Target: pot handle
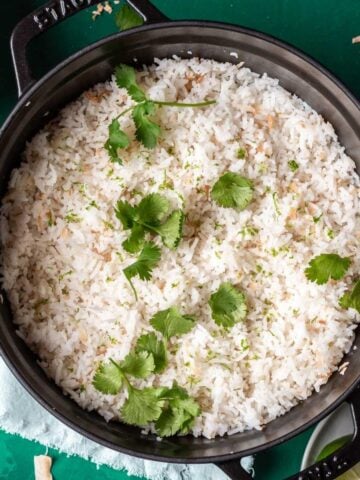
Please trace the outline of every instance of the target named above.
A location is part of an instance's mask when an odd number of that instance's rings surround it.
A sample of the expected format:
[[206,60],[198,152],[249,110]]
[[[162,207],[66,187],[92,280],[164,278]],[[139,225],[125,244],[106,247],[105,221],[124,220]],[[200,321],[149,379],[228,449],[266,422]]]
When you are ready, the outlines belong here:
[[[19,21],[12,33],[10,43],[12,58],[16,79],[19,97],[36,81],[32,75],[27,59],[26,50],[29,43],[32,39],[76,13],[88,7],[98,4],[101,0],[50,0],[46,4],[32,12]],[[145,22],[157,23],[168,19],[147,0],[129,0],[128,2],[143,18]]]
[[[360,386],[359,384],[346,401],[350,404],[355,430],[352,440],[336,452],[299,473],[289,477],[285,480],[333,480],[350,469],[360,461]],[[231,480],[250,480],[253,478],[242,467],[238,458],[230,461],[220,462],[215,464],[228,475]]]

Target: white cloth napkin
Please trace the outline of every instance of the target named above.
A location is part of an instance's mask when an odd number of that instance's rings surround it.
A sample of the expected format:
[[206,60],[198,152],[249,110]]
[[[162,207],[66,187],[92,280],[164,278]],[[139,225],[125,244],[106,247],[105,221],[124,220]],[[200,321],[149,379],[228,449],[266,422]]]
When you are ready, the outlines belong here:
[[[141,476],[153,480],[224,480],[228,478],[220,469],[211,464],[193,465],[169,464],[140,459],[116,452],[110,449],[103,447],[75,432],[63,424],[49,413],[33,399],[14,377],[0,357],[0,428],[8,433],[17,434],[26,439],[39,442],[45,446],[55,448],[69,455],[78,455],[99,465],[106,465],[119,470],[126,470],[130,475]],[[242,465],[249,471],[252,467],[253,461],[252,457],[242,459]]]

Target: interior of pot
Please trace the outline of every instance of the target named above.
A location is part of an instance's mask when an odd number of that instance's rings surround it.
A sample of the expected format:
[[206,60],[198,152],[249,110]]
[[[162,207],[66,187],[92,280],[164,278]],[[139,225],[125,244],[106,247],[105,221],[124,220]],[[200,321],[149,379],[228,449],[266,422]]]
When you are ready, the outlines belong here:
[[[152,63],[154,57],[168,57],[174,54],[185,58],[196,56],[235,63],[242,60],[255,71],[279,78],[284,87],[301,97],[333,124],[347,152],[357,163],[358,171],[360,166],[360,127],[358,123],[359,110],[353,99],[325,73],[290,49],[286,50],[277,42],[240,28],[223,26],[202,22],[180,22],[173,24],[164,24],[154,27],[143,27],[110,37],[86,49],[58,67],[31,89],[24,96],[4,127],[0,140],[0,194],[4,195],[11,170],[18,165],[25,141],[33,135],[57,110],[96,82],[103,81],[109,77],[117,63]],[[302,430],[309,422],[317,420],[343,399],[346,393],[356,383],[360,369],[360,335],[355,339],[358,349],[350,353],[345,360],[351,360],[345,375],[334,374],[322,390],[271,423],[262,431],[250,431],[212,440],[189,437],[176,437],[157,441],[154,435],[142,435],[140,429],[117,423],[108,423],[96,413],[83,411],[78,405],[63,394],[38,366],[35,357],[15,333],[8,304],[6,300],[0,306],[0,341],[4,358],[28,390],[45,406],[66,423],[87,436],[112,448],[149,458],[169,461],[206,462],[229,458],[233,454],[242,455],[260,450],[280,441]]]

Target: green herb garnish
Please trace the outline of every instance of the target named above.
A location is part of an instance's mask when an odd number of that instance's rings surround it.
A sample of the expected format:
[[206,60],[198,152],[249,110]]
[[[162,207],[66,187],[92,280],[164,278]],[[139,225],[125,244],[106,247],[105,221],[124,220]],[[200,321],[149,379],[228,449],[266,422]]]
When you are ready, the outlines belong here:
[[124,148],[128,146],[130,142],[129,138],[126,133],[121,130],[119,120],[114,118],[108,128],[109,134],[108,139],[105,144],[104,147],[108,152],[111,162],[118,163],[122,166],[122,161],[117,153],[118,149]]
[[251,201],[253,197],[253,190],[254,190],[252,181],[233,172],[227,172],[220,177],[214,185],[211,192],[212,199],[219,205],[226,208],[233,208],[239,211],[243,210]]
[[59,275],[59,281],[62,281],[65,277],[73,274],[73,271],[72,270],[68,270],[70,271],[66,271],[65,273]]
[[155,363],[152,354],[143,351],[138,354],[130,353],[122,362],[118,363],[111,359],[108,363],[102,364],[98,367],[93,380],[93,387],[105,394],[117,395],[123,386],[128,390],[128,397],[120,411],[121,416],[123,421],[132,425],[143,426],[156,420],[155,429],[160,436],[167,436],[179,433],[183,434],[188,433],[193,424],[195,419],[200,413],[200,408],[196,401],[190,397],[186,391],[175,383],[172,388],[164,387],[150,387],[142,389],[135,388],[130,382],[129,375],[138,378],[145,378],[154,372]]
[[119,365],[112,361],[105,364],[103,363],[99,366],[95,374],[93,381],[93,386],[99,391],[105,394],[110,394],[114,395],[118,393],[123,383],[124,376],[122,371]]
[[50,227],[54,226],[55,224],[56,226],[56,222],[52,214],[52,212],[48,212],[47,215],[47,225]]
[[237,158],[240,159],[244,159],[246,157],[247,153],[245,148],[239,148],[237,151]]
[[272,198],[276,215],[279,216],[281,215],[281,212],[279,208],[278,201],[278,197],[277,192],[273,192],[272,194]]
[[141,250],[144,244],[145,240],[145,229],[141,225],[135,224],[132,228],[131,233],[128,239],[125,240],[122,244],[123,247],[127,252],[132,253],[136,253]]
[[145,378],[149,376],[153,372],[155,368],[155,364],[153,356],[151,353],[143,351],[135,353],[129,353],[121,363],[121,369],[123,373],[133,376],[137,378]]
[[259,233],[259,229],[257,227],[250,225],[245,225],[239,233],[241,234],[243,238],[247,236],[253,237],[254,236]]
[[[119,88],[125,88],[130,96],[136,103],[119,114],[111,123],[109,127],[109,136],[104,148],[108,151],[111,162],[123,163],[118,155],[118,149],[126,148],[130,142],[128,135],[120,128],[119,118],[132,110],[132,117],[134,121],[136,129],[136,138],[147,148],[154,148],[161,133],[161,127],[153,121],[152,117],[156,112],[158,108],[166,106],[175,107],[203,107],[215,104],[215,100],[193,103],[189,103],[158,101],[149,99],[137,83],[136,78],[136,72],[134,68],[124,64],[119,64],[115,70],[115,81]],[[124,20],[123,15],[120,19]]]
[[129,204],[129,203],[125,201],[119,200],[116,205],[115,212],[116,217],[120,220],[125,230],[130,229],[132,229],[134,224],[134,218],[136,213],[136,209]]
[[315,217],[314,215],[313,220],[314,223],[318,223],[322,217],[323,215],[323,214],[322,212],[319,216]]
[[331,278],[335,280],[339,280],[344,276],[349,267],[351,263],[350,258],[346,257],[343,258],[336,254],[322,254],[315,257],[310,261],[309,266],[305,269],[305,274],[308,279],[320,285],[325,283]]
[[154,114],[156,110],[156,106],[154,102],[150,101],[145,101],[139,104],[134,107],[132,114],[136,128],[136,136],[137,140],[141,142],[145,147],[151,149],[155,147],[157,143],[158,137],[160,136],[161,130],[160,126],[150,120],[149,116]]
[[182,231],[184,220],[184,214],[182,210],[178,209],[178,210],[173,211],[166,221],[155,230],[159,233],[165,246],[170,249],[174,249],[178,246],[182,236]]
[[82,219],[79,215],[71,211],[67,213],[64,218],[67,223],[80,223]]
[[166,197],[156,193],[152,193],[143,198],[137,206],[131,206],[128,202],[118,201],[115,210],[116,217],[120,220],[125,230],[131,229],[131,233],[129,238],[122,243],[125,250],[131,253],[135,253],[141,249],[144,243],[146,232],[160,235],[165,246],[171,249],[175,249],[178,245],[181,239],[184,219],[184,214],[182,210],[175,210],[169,215],[170,204]]
[[329,238],[329,239],[333,239],[335,236],[335,234],[333,230],[331,229],[327,229],[327,232],[326,233]]
[[128,379],[128,375],[140,378],[146,378],[154,369],[155,365],[152,355],[142,351],[138,355],[130,353],[120,364],[111,359],[109,363],[101,364],[96,371],[93,381],[93,386],[99,391],[105,394],[117,394],[124,385],[128,391],[128,398],[121,410],[121,415],[126,423],[138,425],[144,425],[159,418],[164,401],[159,401],[158,395],[159,389],[147,388],[140,390],[133,387]]
[[230,282],[226,282],[221,284],[218,290],[211,295],[209,302],[212,312],[212,317],[217,325],[227,328],[233,327],[236,323],[245,319],[247,312],[247,308],[244,294],[235,287]]
[[146,96],[142,89],[138,85],[136,79],[136,73],[134,68],[124,64],[121,64],[116,67],[115,72],[115,77],[116,83],[119,88],[125,88],[132,99],[137,102],[142,102],[146,100]]
[[149,387],[141,390],[130,386],[128,389],[129,396],[127,400],[124,404],[121,410],[122,419],[125,422],[132,425],[143,426],[150,422],[155,421],[160,417],[165,402],[161,397],[162,388],[157,388]]
[[166,339],[170,339],[171,337],[181,335],[187,333],[194,327],[195,323],[195,319],[188,315],[182,315],[179,311],[177,307],[169,307],[171,308],[158,312],[151,318],[150,323],[153,327],[155,329],[161,333]]
[[154,369],[154,373],[158,373],[162,372],[165,368],[167,364],[167,353],[166,346],[163,340],[159,340],[154,332],[140,336],[137,341],[135,348],[136,353],[142,352],[146,352],[152,354],[154,361],[155,365]]
[[160,436],[165,437],[171,436],[178,433],[184,435],[190,431],[195,419],[201,412],[199,405],[194,399],[189,396],[186,390],[174,383],[173,388],[164,388],[161,394],[161,398],[165,401],[162,412],[155,424],[156,431]]
[[354,285],[352,290],[348,292],[347,292],[340,298],[339,303],[342,308],[349,309],[347,308],[352,308],[356,310],[360,313],[360,278]]
[[299,168],[299,167],[298,163],[294,160],[290,160],[288,163],[288,165],[291,171],[294,172]]
[[93,380],[93,386],[99,391],[106,394],[117,394],[124,383],[129,383],[127,376],[129,375],[138,378],[146,378],[155,370],[155,364],[152,354],[142,351],[143,352],[136,353],[130,352],[122,362],[118,363],[111,359],[108,363],[103,363],[98,367]]
[[116,25],[121,31],[133,28],[139,26],[143,25],[144,19],[132,8],[128,4],[124,4],[116,14],[115,17],[115,21]]
[[142,280],[150,280],[152,271],[158,263],[161,255],[160,248],[152,242],[146,242],[143,247],[141,252],[138,258],[135,262],[124,269],[123,270],[125,276],[129,282],[132,289],[137,300],[137,293],[131,279],[137,275]]

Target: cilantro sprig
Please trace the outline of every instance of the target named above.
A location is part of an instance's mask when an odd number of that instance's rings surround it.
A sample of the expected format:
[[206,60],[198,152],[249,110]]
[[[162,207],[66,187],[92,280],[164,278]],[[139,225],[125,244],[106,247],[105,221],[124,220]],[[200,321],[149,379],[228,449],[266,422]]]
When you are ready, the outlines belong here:
[[140,280],[150,280],[152,271],[158,263],[161,256],[161,252],[159,247],[155,243],[151,242],[146,242],[143,247],[139,256],[137,260],[124,269],[123,268],[123,272],[131,287],[134,293],[136,300],[138,299],[137,293],[132,281],[135,276],[139,276]]
[[139,354],[129,353],[121,363],[116,362],[112,359],[107,363],[101,363],[96,372],[93,381],[93,386],[99,391],[105,394],[109,394],[116,395],[124,384],[129,385],[128,375],[138,378],[145,378],[153,372],[155,368],[154,360],[152,354],[145,352],[140,352]]
[[351,308],[357,310],[358,313],[360,313],[360,278],[354,285],[351,291],[346,292],[346,293],[340,298],[339,303],[341,307],[347,309]]
[[254,189],[252,181],[233,172],[227,172],[221,176],[214,185],[211,192],[212,199],[219,205],[226,208],[233,208],[239,211],[244,210],[251,201],[253,197],[253,191]]
[[181,314],[177,307],[171,307],[167,309],[158,312],[151,318],[150,323],[154,329],[160,332],[167,340],[174,336],[182,335],[189,332],[193,328],[195,324],[195,320],[192,316],[186,315]]
[[179,386],[175,382],[171,388],[164,388],[161,393],[160,396],[164,402],[162,412],[155,424],[156,432],[162,437],[166,437],[174,435],[178,433],[182,435],[189,433],[196,417],[201,413],[200,407],[196,401],[188,395],[187,391]]
[[247,309],[245,295],[233,285],[228,282],[222,283],[217,291],[211,295],[209,303],[212,313],[212,317],[217,325],[227,328],[233,327],[236,323],[244,320],[247,313]]
[[198,403],[188,395],[187,391],[174,383],[172,387],[148,387],[140,389],[133,386],[129,377],[139,378],[143,379],[154,373],[161,373],[166,368],[168,355],[166,343],[170,337],[183,334],[190,330],[194,324],[192,317],[181,315],[175,306],[153,316],[152,322],[157,330],[163,334],[164,339],[160,341],[154,332],[140,336],[137,341],[134,350],[127,355],[123,361],[116,363],[113,359],[99,365],[93,379],[93,387],[105,394],[117,395],[123,387],[127,389],[128,396],[119,413],[124,422],[132,425],[143,426],[151,422],[155,422],[155,428],[158,435],[163,436],[175,435],[176,433],[185,434],[189,432],[196,418],[201,412]]
[[[124,64],[119,64],[115,70],[115,80],[118,87],[126,89],[129,95],[132,99],[136,103],[119,114],[111,123],[109,127],[109,136],[104,146],[108,153],[111,161],[122,164],[122,161],[118,154],[118,150],[125,148],[130,144],[130,140],[127,134],[122,130],[119,122],[119,118],[131,111],[133,120],[136,128],[135,135],[137,140],[143,144],[146,148],[152,149],[157,145],[158,139],[161,134],[161,127],[154,120],[154,116],[159,108],[166,106],[173,107],[205,107],[216,103],[216,100],[210,100],[202,102],[189,103],[160,101],[149,99],[137,83],[136,78],[136,73],[134,68]],[[122,9],[123,13],[119,18],[119,23],[127,25],[128,19],[132,24],[134,19],[129,19],[129,12]]]
[[195,320],[192,316],[186,315],[182,315],[177,307],[171,307],[169,308],[158,312],[151,318],[150,323],[153,328],[162,334],[163,339],[159,339],[155,333],[153,332],[140,336],[135,346],[135,352],[137,353],[144,352],[152,355],[155,363],[154,373],[162,372],[165,368],[167,364],[169,354],[167,348],[167,344],[169,339],[175,336],[179,336],[189,332],[195,326]]
[[160,249],[154,242],[146,241],[146,234],[149,233],[160,236],[164,245],[171,249],[175,249],[178,245],[181,239],[184,219],[184,214],[182,210],[177,209],[169,214],[170,204],[166,197],[156,193],[152,193],[144,197],[138,205],[132,206],[129,202],[121,200],[118,201],[115,208],[115,214],[123,226],[124,230],[131,230],[130,235],[122,244],[124,249],[128,252],[134,254],[141,251],[137,261],[125,268],[123,271],[133,290],[136,299],[138,298],[135,288],[132,282],[132,278],[137,275],[143,280],[150,280],[152,269],[156,266],[161,256]]
[[111,359],[108,363],[102,364],[98,367],[93,380],[93,386],[99,391],[105,394],[117,395],[120,391],[123,386],[128,390],[128,397],[121,410],[121,414],[123,419],[126,423],[138,425],[143,425],[155,420],[161,415],[163,402],[158,401],[157,389],[149,388],[140,390],[132,386],[129,379],[129,375],[138,378],[146,378],[155,370],[155,363],[152,354],[145,352],[128,354],[123,361],[119,363]]
[[346,257],[341,257],[337,254],[332,253],[330,254],[321,254],[315,257],[310,261],[309,266],[305,270],[305,274],[308,279],[320,285],[325,284],[330,278],[336,280],[343,278],[343,277],[350,266],[351,262],[350,258]]
[[152,333],[142,335],[139,337],[135,346],[135,353],[146,352],[152,355],[154,360],[154,373],[161,373],[165,368],[167,364],[167,358],[168,356],[166,344],[163,339],[158,339],[155,333],[151,332]]
[[164,245],[171,249],[175,249],[178,245],[181,239],[184,219],[184,214],[182,210],[175,210],[169,215],[170,204],[166,197],[156,193],[152,193],[144,197],[137,206],[131,206],[128,202],[119,200],[115,208],[115,213],[125,230],[132,230],[129,238],[123,242],[124,249],[130,253],[136,253],[143,247],[145,240],[145,236],[147,232],[154,234],[160,235]]

